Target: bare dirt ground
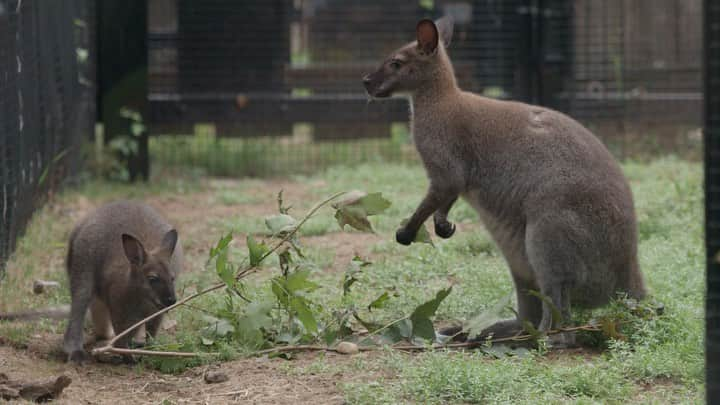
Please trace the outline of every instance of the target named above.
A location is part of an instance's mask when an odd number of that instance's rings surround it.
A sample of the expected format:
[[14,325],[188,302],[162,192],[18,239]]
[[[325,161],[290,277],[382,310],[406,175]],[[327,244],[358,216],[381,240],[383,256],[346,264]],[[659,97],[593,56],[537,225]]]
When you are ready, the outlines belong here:
[[[216,384],[207,384],[202,377],[209,366],[198,367],[179,375],[168,375],[130,365],[117,365],[93,363],[80,368],[64,363],[61,351],[62,336],[59,331],[55,334],[50,333],[31,335],[21,344],[0,335],[0,372],[6,373],[11,379],[32,381],[53,378],[63,374],[72,378],[72,382],[56,402],[70,404],[181,403],[316,404],[339,404],[344,402],[340,385],[345,382],[371,379],[372,375],[345,374],[341,371],[304,374],[300,377],[292,375],[287,368],[300,369],[317,360],[317,354],[302,354],[290,362],[281,359],[253,358],[227,362],[215,366],[228,375],[229,381]],[[171,222],[180,230],[187,260],[186,271],[197,271],[207,256],[208,249],[218,240],[219,232],[210,225],[231,217],[268,215],[278,212],[275,198],[278,190],[283,189],[286,201],[315,201],[306,191],[307,186],[287,181],[263,182],[242,192],[264,203],[232,203],[218,201],[217,190],[237,186],[232,180],[217,180],[200,191],[178,196],[167,194],[144,198],[146,202],[162,210]],[[334,261],[325,271],[341,269],[356,254],[368,255],[373,244],[380,240],[380,236],[355,233],[332,233],[304,238],[304,244],[330,249],[335,252]],[[45,208],[52,217],[64,217],[69,232],[71,225],[104,201],[78,197],[62,202],[54,202]],[[41,261],[38,274],[31,274],[32,278],[42,278],[56,272],[64,272],[64,245],[44,251],[37,259]],[[327,353],[329,363],[339,364],[373,356],[367,353],[349,357]],[[0,299],[8,311],[18,310],[22,304]],[[22,273],[15,263],[11,261],[8,268],[9,275]],[[24,284],[10,276],[4,282]],[[298,215],[306,208],[297,208]],[[245,243],[238,238],[237,244]]]
[[[148,404],[152,403],[197,404],[237,403],[260,404],[342,404],[344,399],[339,386],[344,382],[366,380],[369,376],[351,375],[340,372],[332,374],[305,374],[301,376],[290,375],[283,367],[287,360],[260,358],[246,359],[223,363],[217,366],[198,367],[179,375],[171,375],[145,370],[139,371],[131,366],[122,365],[93,364],[82,367],[77,367],[54,360],[48,360],[26,350],[20,350],[9,347],[0,347],[0,369],[14,379],[31,381],[52,378],[65,373],[73,381],[56,402],[62,404],[123,404],[127,403]],[[216,369],[228,374],[228,381],[215,384],[207,384],[202,376],[209,369]],[[293,360],[293,367],[301,368],[313,362],[315,357],[309,353]],[[354,360],[345,356],[328,354],[328,360],[337,364]],[[369,354],[358,354],[365,357]]]

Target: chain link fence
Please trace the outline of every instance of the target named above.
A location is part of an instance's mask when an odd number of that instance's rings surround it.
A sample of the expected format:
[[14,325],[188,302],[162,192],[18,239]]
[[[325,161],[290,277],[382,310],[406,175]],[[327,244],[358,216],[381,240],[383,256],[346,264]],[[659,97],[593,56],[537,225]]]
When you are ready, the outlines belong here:
[[0,268],[14,247],[15,241],[46,194],[53,191],[64,178],[77,172],[80,161],[80,147],[83,139],[89,139],[95,121],[93,83],[94,79],[92,49],[93,27],[93,2],[87,0],[40,1],[0,0],[0,186]]
[[313,171],[330,165],[374,161],[411,161],[415,159],[407,124],[409,114],[408,101],[400,97],[387,101],[368,101],[360,80],[363,74],[372,71],[391,50],[413,39],[415,23],[422,18],[452,15],[456,23],[450,52],[461,87],[487,96],[531,102],[553,107],[580,119],[604,139],[614,153],[622,158],[650,152],[699,153],[702,103],[701,90],[702,0],[406,0],[390,2],[379,0],[206,0],[157,0],[149,3],[149,120],[153,136],[150,145],[153,163],[199,167],[218,175],[269,175]]

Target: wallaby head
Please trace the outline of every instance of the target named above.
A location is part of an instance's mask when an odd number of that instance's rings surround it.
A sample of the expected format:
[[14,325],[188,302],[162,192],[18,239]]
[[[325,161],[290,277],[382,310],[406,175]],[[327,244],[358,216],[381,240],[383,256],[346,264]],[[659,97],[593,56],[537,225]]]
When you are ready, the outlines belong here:
[[177,233],[174,229],[167,232],[164,236],[160,246],[152,251],[148,252],[137,238],[128,234],[122,234],[122,244],[125,255],[130,265],[130,288],[138,292],[137,296],[145,297],[159,308],[170,306],[176,302],[175,287],[174,289],[175,276],[170,266],[170,260],[175,249],[178,237]]
[[455,85],[454,76],[450,62],[445,52],[451,41],[453,30],[453,23],[450,17],[444,17],[434,22],[428,19],[421,20],[416,27],[416,40],[394,51],[375,72],[367,75],[362,79],[367,92],[370,96],[380,98],[388,97],[396,93],[415,93],[418,89],[432,87],[439,83],[447,82],[446,85]]

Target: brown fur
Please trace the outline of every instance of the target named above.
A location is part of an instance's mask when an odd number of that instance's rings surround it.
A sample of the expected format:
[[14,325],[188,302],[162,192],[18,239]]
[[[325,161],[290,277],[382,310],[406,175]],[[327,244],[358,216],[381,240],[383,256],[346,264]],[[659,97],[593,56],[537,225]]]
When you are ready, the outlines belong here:
[[[71,361],[82,362],[87,356],[83,348],[83,323],[86,312],[90,309],[97,338],[107,339],[158,310],[175,302],[174,282],[182,267],[182,250],[178,242],[177,232],[152,208],[144,204],[126,201],[121,201],[104,205],[77,225],[70,237],[67,259],[67,265],[72,301],[69,321],[64,340],[64,348]],[[153,337],[157,332],[162,319],[157,318],[147,324],[147,333]],[[144,341],[145,328],[137,328],[136,339]],[[121,346],[127,346],[129,342],[127,338],[117,342]]]
[[410,93],[412,100],[412,129],[415,143],[431,183],[427,194],[409,221],[395,236],[400,244],[409,244],[424,221],[433,214],[436,234],[448,238],[456,229],[446,218],[457,197],[463,197],[474,207],[501,250],[510,268],[516,287],[519,319],[500,322],[481,334],[507,335],[521,332],[523,321],[529,321],[544,332],[558,325],[558,320],[552,319],[552,307],[527,292],[533,290],[542,293],[568,317],[571,304],[592,307],[603,305],[619,292],[640,299],[646,294],[637,259],[637,230],[631,190],[616,161],[598,139],[578,122],[563,114],[543,107],[482,97],[459,89],[446,51],[452,32],[452,23],[444,18],[435,23],[425,19],[418,24],[417,40],[396,50],[376,72],[364,78],[365,87],[372,97],[386,97],[398,92]]

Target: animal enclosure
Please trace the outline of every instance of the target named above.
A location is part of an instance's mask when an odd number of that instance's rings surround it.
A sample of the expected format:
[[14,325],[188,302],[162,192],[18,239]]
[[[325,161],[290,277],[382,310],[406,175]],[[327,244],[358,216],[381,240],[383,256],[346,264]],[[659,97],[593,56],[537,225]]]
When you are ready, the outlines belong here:
[[2,0],[0,4],[0,183],[2,187],[2,209],[0,213],[0,268],[14,248],[16,240],[47,193],[55,190],[64,179],[78,174],[81,162],[81,145],[90,139],[95,121],[94,80],[95,68],[93,43],[94,33],[94,2],[87,0],[70,0],[66,2],[29,2]]
[[[178,300],[228,278],[223,269],[243,266],[275,233],[267,221],[292,206],[287,214],[299,219],[326,197],[351,188],[380,193],[392,203],[384,213],[368,220],[376,233],[342,232],[330,204],[311,216],[297,235],[303,256],[293,257],[310,279],[300,282],[299,302],[317,319],[315,330],[287,308],[270,285],[286,263],[272,255],[238,291],[205,296],[170,313],[159,337],[147,349],[202,353],[197,360],[145,358],[137,366],[91,366],[89,371],[68,370],[74,381],[62,399],[71,402],[189,401],[222,402],[327,403],[658,402],[693,403],[720,397],[719,297],[720,201],[720,6],[711,0],[169,0],[0,0],[0,313],[70,303],[64,265],[68,236],[74,224],[105,201],[130,197],[162,210],[179,231],[189,265],[177,284]],[[348,357],[334,351],[251,357],[280,345],[323,345],[334,337],[324,333],[350,318],[351,338],[385,336],[385,329],[415,344],[405,322],[439,292],[453,290],[432,314],[433,328],[475,319],[478,314],[510,316],[512,281],[501,253],[469,204],[459,203],[450,214],[459,229],[453,239],[401,248],[392,238],[399,224],[417,205],[427,184],[410,134],[408,97],[372,100],[363,89],[362,75],[374,71],[393,49],[413,39],[417,20],[452,15],[456,31],[449,52],[461,88],[492,98],[523,101],[555,108],[579,120],[599,136],[619,161],[633,191],[638,219],[640,263],[652,295],[646,307],[628,299],[593,312],[580,310],[572,322],[589,328],[583,348],[566,351],[480,348],[472,351],[373,348]],[[45,321],[28,324],[0,321],[0,370],[40,380],[60,369],[63,322]],[[205,382],[205,370],[227,370],[230,380],[216,385]],[[41,296],[27,293],[38,278],[60,286]],[[226,258],[207,257],[228,234],[233,238]],[[148,182],[126,183],[149,168]],[[311,329],[314,333],[292,335],[286,331]],[[272,303],[271,320],[261,310]]]
[[[364,161],[367,157],[395,161],[413,161],[407,130],[409,111],[406,98],[369,102],[359,78],[372,70],[395,47],[412,39],[412,30],[417,19],[448,14],[454,16],[456,33],[450,51],[461,88],[489,96],[537,103],[553,107],[584,121],[609,143],[618,156],[629,156],[661,150],[681,152],[698,146],[695,132],[701,122],[701,0],[677,1],[514,0],[498,2],[482,0],[452,1],[302,1],[242,2],[215,0],[202,3],[169,0],[153,2],[149,10],[149,123],[153,132],[152,153],[156,161],[174,165],[190,161],[220,175],[273,175],[295,170],[310,171],[336,163]],[[207,26],[220,27],[209,32]]]

